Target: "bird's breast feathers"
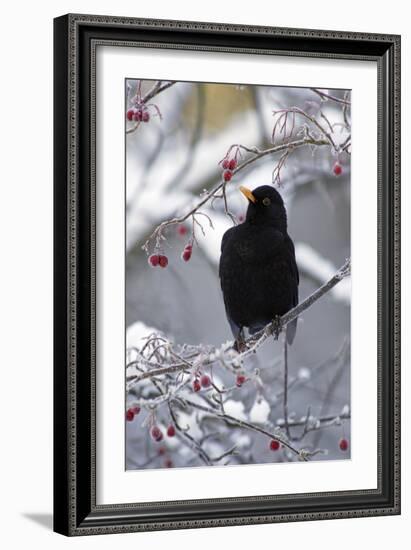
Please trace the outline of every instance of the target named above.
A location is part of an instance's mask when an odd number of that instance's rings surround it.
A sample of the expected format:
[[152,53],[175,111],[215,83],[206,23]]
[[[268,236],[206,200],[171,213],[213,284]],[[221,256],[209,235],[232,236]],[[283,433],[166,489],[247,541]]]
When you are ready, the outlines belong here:
[[223,255],[229,257],[231,262],[237,263],[238,262],[247,264],[251,263],[255,265],[261,264],[265,264],[271,259],[273,259],[280,253],[284,246],[284,237],[281,232],[273,228],[255,228],[251,231],[244,231],[240,225],[237,231],[228,236],[226,246],[223,250]]

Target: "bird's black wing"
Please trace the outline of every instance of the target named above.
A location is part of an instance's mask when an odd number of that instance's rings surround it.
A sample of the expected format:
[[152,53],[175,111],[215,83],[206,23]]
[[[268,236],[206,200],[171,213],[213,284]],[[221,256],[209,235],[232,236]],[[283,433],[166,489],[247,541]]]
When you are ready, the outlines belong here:
[[[285,242],[286,247],[288,252],[288,260],[290,272],[293,280],[292,307],[293,308],[297,306],[299,302],[299,294],[298,290],[299,280],[299,272],[295,256],[295,250],[293,242],[291,238],[287,235]],[[286,331],[288,343],[291,345],[294,339],[296,333],[297,325],[297,318],[287,325],[287,331]]]
[[239,338],[242,328],[233,321],[230,314],[229,309],[226,298],[225,288],[228,282],[227,278],[231,277],[225,273],[223,266],[223,256],[228,242],[235,231],[237,227],[232,227],[225,232],[222,238],[221,245],[221,254],[219,268],[219,273],[220,283],[223,293],[223,298],[226,312],[226,316],[230,326],[232,332],[235,339]]
[[235,229],[236,229],[236,227],[232,227],[225,232],[222,238],[221,245],[221,252],[223,252],[227,242],[230,237]]
[[225,232],[222,238],[220,252],[221,250],[221,254],[219,268],[219,272],[220,282],[222,282],[222,275],[223,277],[222,269],[222,265],[221,258],[224,253],[224,250],[230,237],[235,229],[235,227],[232,227]]

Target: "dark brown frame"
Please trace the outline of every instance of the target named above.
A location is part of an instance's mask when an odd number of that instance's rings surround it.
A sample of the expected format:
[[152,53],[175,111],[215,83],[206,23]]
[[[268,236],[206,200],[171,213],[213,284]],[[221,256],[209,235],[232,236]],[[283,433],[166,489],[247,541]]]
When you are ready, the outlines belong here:
[[[55,271],[54,454],[54,530],[65,535],[76,535],[231,525],[396,514],[400,513],[400,36],[388,35],[293,29],[81,15],[65,15],[54,20],[55,89],[54,202]],[[140,504],[96,505],[95,448],[95,244],[96,240],[95,221],[95,51],[99,44],[183,49],[310,57],[347,58],[377,62],[378,68],[378,278],[378,488],[374,490],[218,499]]]

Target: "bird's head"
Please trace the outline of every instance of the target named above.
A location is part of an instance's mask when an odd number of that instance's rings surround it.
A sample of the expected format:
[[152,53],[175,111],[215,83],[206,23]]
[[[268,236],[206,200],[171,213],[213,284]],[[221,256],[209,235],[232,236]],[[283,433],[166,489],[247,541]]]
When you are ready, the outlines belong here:
[[240,190],[249,202],[246,217],[246,222],[254,224],[268,225],[273,226],[284,232],[287,230],[287,219],[286,212],[283,200],[280,194],[271,186],[264,185],[256,188],[252,191],[241,185]]

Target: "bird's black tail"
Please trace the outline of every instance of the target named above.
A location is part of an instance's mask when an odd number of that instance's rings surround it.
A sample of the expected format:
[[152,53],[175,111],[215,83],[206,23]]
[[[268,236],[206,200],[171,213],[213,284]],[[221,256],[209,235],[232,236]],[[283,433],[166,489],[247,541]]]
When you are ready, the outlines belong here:
[[287,324],[286,331],[286,335],[288,344],[290,345],[293,343],[295,336],[297,328],[297,318]]

